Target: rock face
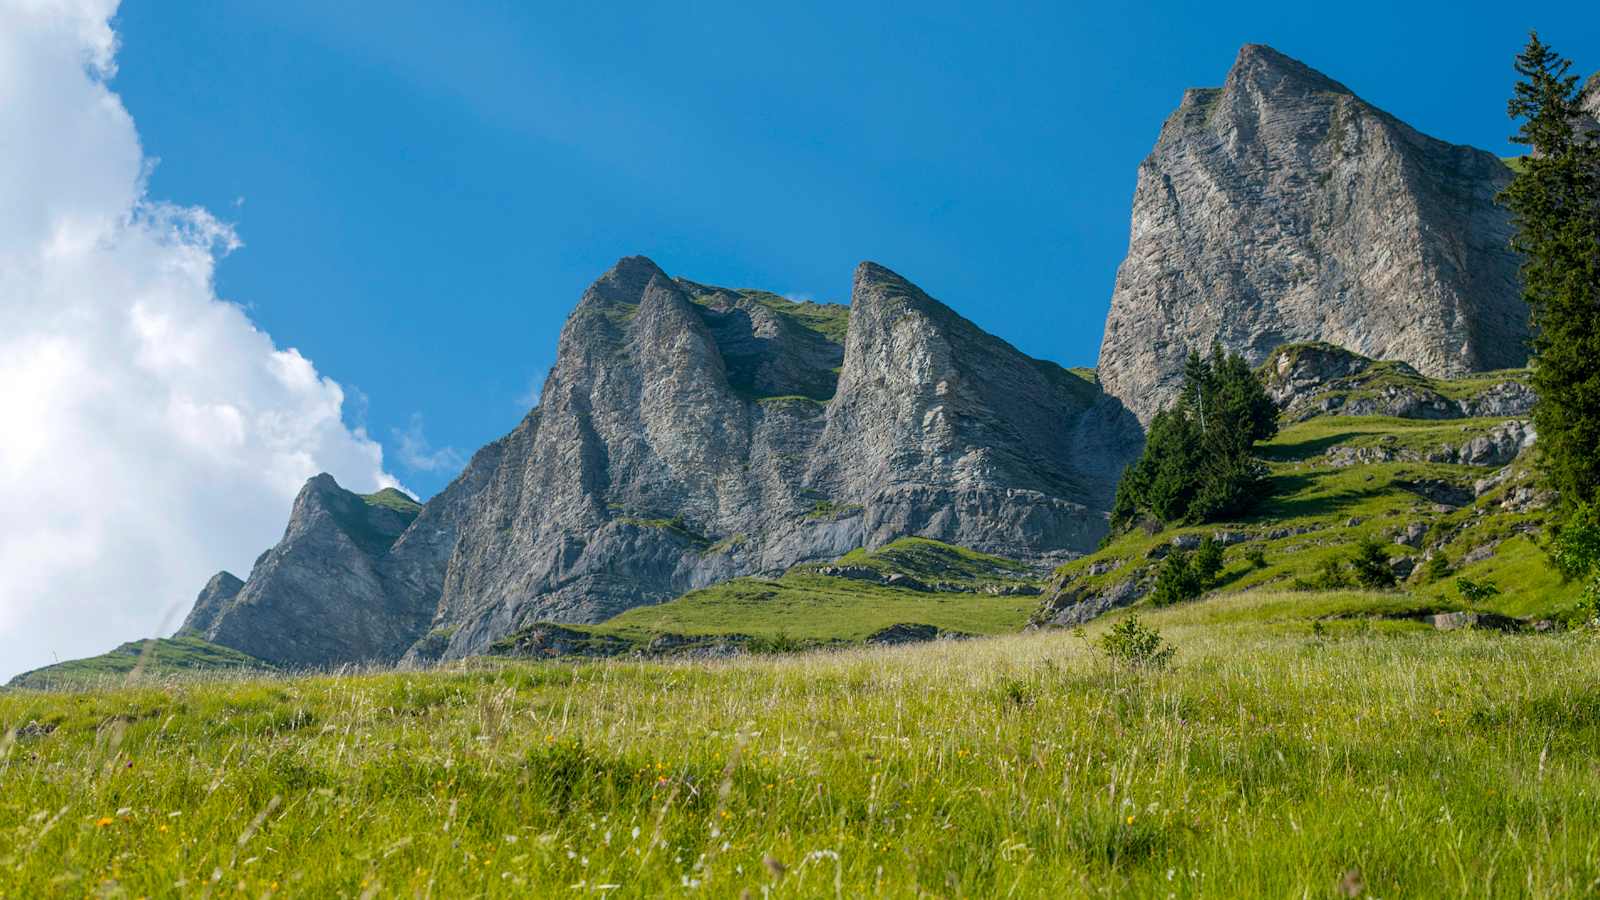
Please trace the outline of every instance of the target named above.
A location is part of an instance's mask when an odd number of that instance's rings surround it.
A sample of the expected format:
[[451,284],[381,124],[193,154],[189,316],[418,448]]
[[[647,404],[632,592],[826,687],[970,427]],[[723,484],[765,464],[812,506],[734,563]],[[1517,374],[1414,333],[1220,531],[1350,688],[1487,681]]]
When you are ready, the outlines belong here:
[[283,540],[258,559],[247,582],[225,603],[197,606],[182,630],[280,666],[303,667],[396,659],[418,635],[434,610],[401,592],[389,590],[381,571],[382,563],[396,541],[417,516],[415,504],[384,504],[385,495],[359,496],[340,487],[329,474],[311,478],[296,498]]
[[1222,88],[1188,90],[1138,174],[1128,256],[1120,268],[1100,355],[1100,378],[1108,393],[1122,399],[1145,422],[1177,393],[1184,356],[1218,341],[1257,364],[1279,344],[1323,340],[1376,359],[1403,361],[1434,377],[1523,365],[1528,317],[1517,288],[1517,258],[1508,248],[1510,218],[1493,200],[1512,175],[1492,154],[1430,138],[1359,99],[1341,84],[1269,48],[1252,44],[1242,49]]
[[490,643],[535,621],[590,622],[739,575],[770,572],[915,534],[1022,559],[1088,549],[1103,535],[1116,470],[1139,441],[1136,427],[1090,380],[1019,353],[879,265],[859,266],[850,307],[794,303],[760,292],[727,290],[671,278],[645,258],[623,259],[587,291],[566,325],[541,404],[506,439],[451,557],[433,632],[450,634],[445,658],[482,652]]
[[244,585],[243,581],[227,571],[220,571],[209,580],[197,597],[195,603],[180,632],[201,635],[211,628],[218,616],[237,595]]
[[1437,385],[1403,362],[1380,362],[1328,344],[1318,342],[1285,346],[1274,352],[1259,370],[1267,390],[1288,421],[1303,421],[1319,415],[1384,416],[1413,419],[1511,418],[1529,416],[1537,397],[1526,382],[1525,373],[1504,373],[1474,394],[1456,398],[1444,396]]
[[457,481],[419,510],[349,493],[325,475],[312,479],[297,499],[284,540],[260,558],[245,585],[209,588],[185,626],[188,632],[282,666],[326,666],[349,662],[425,662],[474,654],[535,622],[586,623],[740,575],[771,573],[915,534],[1013,558],[1043,560],[1092,548],[1103,534],[1117,474],[1141,442],[1136,419],[1087,377],[1019,353],[880,265],[859,266],[850,307],[789,301],[764,292],[718,288],[670,277],[648,259],[624,258],[587,291],[567,322],[540,404],[509,434],[479,451]]

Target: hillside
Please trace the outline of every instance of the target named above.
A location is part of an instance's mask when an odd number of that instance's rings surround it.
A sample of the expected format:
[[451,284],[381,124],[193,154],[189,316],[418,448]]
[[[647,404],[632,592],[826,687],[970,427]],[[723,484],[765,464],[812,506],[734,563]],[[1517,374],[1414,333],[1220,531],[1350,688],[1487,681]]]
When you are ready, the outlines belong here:
[[778,652],[866,643],[892,643],[1006,633],[1019,630],[1037,605],[1039,573],[1024,564],[921,538],[903,538],[875,551],[856,550],[832,563],[796,566],[777,578],[740,578],[691,592],[666,603],[632,609],[596,625],[533,624],[491,646],[492,655],[524,657],[650,655],[720,656],[749,652]]
[[125,643],[107,654],[60,663],[20,674],[11,680],[8,687],[44,690],[114,687],[134,678],[136,672],[139,678],[158,680],[175,675],[215,675],[223,673],[258,673],[271,670],[271,666],[240,652],[192,637],[181,636],[169,639],[152,639]]
[[[1526,417],[1533,401],[1519,371],[1477,374],[1452,380],[1426,378],[1402,363],[1378,362],[1321,343],[1280,348],[1263,366],[1261,375],[1284,410],[1282,431],[1261,449],[1271,473],[1271,496],[1242,521],[1159,530],[1136,529],[1057,569],[1035,622],[1070,626],[1142,600],[1152,587],[1160,562],[1174,547],[1192,549],[1206,536],[1225,544],[1227,565],[1217,592],[1234,593],[1317,580],[1328,562],[1346,559],[1363,537],[1381,540],[1412,611],[1462,609],[1456,578],[1493,582],[1502,593],[1475,607],[1476,611],[1520,618],[1529,626],[1541,619],[1563,620],[1574,611],[1578,586],[1561,584],[1537,543],[1548,495],[1537,487],[1526,450],[1535,438]],[[1436,555],[1444,558],[1444,575],[1427,565]]]

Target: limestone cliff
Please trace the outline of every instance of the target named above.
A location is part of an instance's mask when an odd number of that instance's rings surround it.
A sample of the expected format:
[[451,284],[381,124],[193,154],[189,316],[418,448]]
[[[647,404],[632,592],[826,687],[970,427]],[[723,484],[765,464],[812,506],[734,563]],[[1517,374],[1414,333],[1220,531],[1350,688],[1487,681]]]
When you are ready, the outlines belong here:
[[1139,168],[1128,255],[1120,268],[1100,354],[1100,375],[1105,388],[1146,420],[1176,393],[1186,352],[1218,342],[1259,364],[1274,347],[1297,341],[1325,341],[1377,359],[1404,361],[1430,377],[1521,365],[1526,360],[1527,315],[1517,290],[1517,257],[1508,249],[1510,218],[1493,200],[1512,175],[1496,156],[1429,138],[1359,98],[1343,85],[1265,46],[1244,47],[1221,89],[1191,89],[1165,124],[1155,149]]
[[624,259],[586,292],[563,332],[555,365],[536,408],[508,438],[449,564],[434,632],[449,635],[445,656],[469,655],[534,620],[589,622],[738,575],[772,571],[917,534],[1020,558],[1087,550],[1102,534],[1114,476],[1107,453],[1128,453],[1138,433],[1089,379],[1023,355],[881,266],[865,263],[858,269],[850,308],[795,303],[761,292],[727,290],[669,277],[646,258]]

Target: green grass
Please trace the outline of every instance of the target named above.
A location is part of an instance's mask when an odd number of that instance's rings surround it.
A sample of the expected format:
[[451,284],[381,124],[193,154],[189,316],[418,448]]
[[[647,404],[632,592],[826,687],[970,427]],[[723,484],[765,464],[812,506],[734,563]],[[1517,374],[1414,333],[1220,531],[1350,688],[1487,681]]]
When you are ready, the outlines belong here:
[[371,494],[357,495],[369,505],[387,508],[413,516],[421,512],[422,506],[413,498],[398,489],[390,487]]
[[858,549],[838,558],[837,565],[869,568],[886,575],[897,573],[905,574],[926,582],[990,583],[1033,580],[1031,570],[1020,562],[925,538],[909,537],[896,540],[874,551]]
[[47,896],[728,896],[821,897],[1332,896],[1347,872],[1357,870],[1370,896],[1583,896],[1600,876],[1593,824],[1600,819],[1600,654],[1589,634],[1523,636],[1392,627],[1393,596],[1261,594],[1189,604],[1146,616],[1178,650],[1171,670],[1141,673],[1114,668],[1088,640],[1060,631],[895,648],[694,662],[505,663],[439,671],[209,683],[177,679],[82,693],[0,692],[0,896]]
[[929,593],[795,571],[777,579],[740,578],[686,594],[668,603],[631,609],[589,630],[643,641],[657,634],[704,635],[739,634],[769,638],[785,637],[816,643],[861,641],[878,630],[897,624],[927,624],[943,630],[974,634],[996,634],[1020,629],[1038,603],[1037,596],[998,596],[970,593]]
[[168,639],[150,639],[126,643],[106,654],[57,664],[22,674],[12,680],[11,686],[36,688],[103,685],[118,682],[137,668],[143,674],[155,677],[187,672],[230,670],[257,670],[271,668],[267,664],[241,652],[193,637],[181,636]]

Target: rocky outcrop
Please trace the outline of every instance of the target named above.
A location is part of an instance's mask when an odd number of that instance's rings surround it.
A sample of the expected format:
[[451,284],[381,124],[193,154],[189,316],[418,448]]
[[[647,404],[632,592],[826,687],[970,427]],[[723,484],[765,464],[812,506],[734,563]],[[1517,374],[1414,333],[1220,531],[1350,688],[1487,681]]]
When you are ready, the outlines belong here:
[[1088,379],[1020,353],[881,266],[866,262],[857,269],[851,307],[793,303],[761,292],[722,289],[670,277],[646,258],[623,259],[587,291],[567,323],[539,406],[504,440],[451,556],[432,633],[450,635],[446,658],[481,652],[496,640],[539,622],[588,623],[739,575],[769,573],[913,534],[1016,558],[1035,558],[1090,549],[1103,533],[1116,473],[1138,442],[1137,424]]
[[227,602],[198,606],[183,627],[186,632],[282,667],[320,667],[352,662],[394,661],[421,635],[434,611],[425,598],[391,590],[382,573],[382,563],[397,540],[418,517],[415,505],[389,501],[390,496],[363,496],[344,490],[327,473],[311,478],[296,498],[283,539],[257,560],[247,581]]
[[237,595],[244,585],[243,581],[227,571],[220,571],[209,580],[197,597],[193,607],[180,630],[180,634],[203,634],[211,628],[220,614]]
[[1517,258],[1508,248],[1511,222],[1493,198],[1512,175],[1492,154],[1427,137],[1357,97],[1343,85],[1269,48],[1253,44],[1242,49],[1222,88],[1189,90],[1138,173],[1128,256],[1120,268],[1100,355],[1100,378],[1107,392],[1123,400],[1145,422],[1177,392],[1185,355],[1217,342],[1259,364],[1276,346],[1297,341],[1325,341],[1376,359],[1402,361],[1428,376],[1519,366],[1526,360],[1527,314],[1517,289]]
[[1302,421],[1319,415],[1384,416],[1413,419],[1509,418],[1529,416],[1536,400],[1535,392],[1517,373],[1508,373],[1467,397],[1447,397],[1434,382],[1403,362],[1380,362],[1323,342],[1278,347],[1259,370],[1268,393],[1291,421]]

